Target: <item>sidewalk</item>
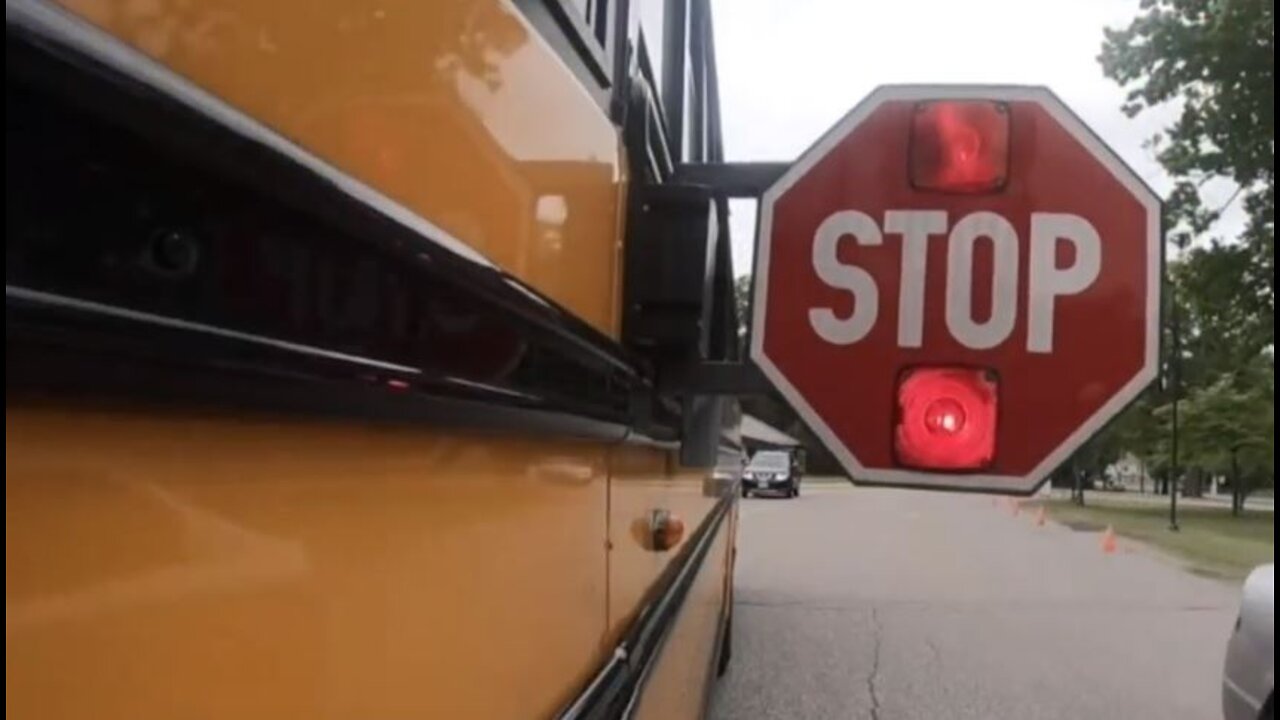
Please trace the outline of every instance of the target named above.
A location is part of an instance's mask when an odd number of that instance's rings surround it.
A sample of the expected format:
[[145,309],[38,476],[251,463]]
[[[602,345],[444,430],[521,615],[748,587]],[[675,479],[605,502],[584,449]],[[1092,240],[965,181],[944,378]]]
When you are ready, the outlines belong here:
[[[1152,505],[1169,505],[1169,496],[1132,492],[1117,492],[1097,490],[1087,490],[1086,495],[1086,503],[1093,498],[1109,504]],[[1181,507],[1230,508],[1231,500],[1230,495],[1207,495],[1202,497],[1193,497],[1179,496],[1178,502]],[[1274,512],[1274,498],[1248,497],[1245,504],[1247,510],[1263,512]],[[1070,499],[1070,490],[1063,488],[1054,488],[1051,495],[1055,499]]]

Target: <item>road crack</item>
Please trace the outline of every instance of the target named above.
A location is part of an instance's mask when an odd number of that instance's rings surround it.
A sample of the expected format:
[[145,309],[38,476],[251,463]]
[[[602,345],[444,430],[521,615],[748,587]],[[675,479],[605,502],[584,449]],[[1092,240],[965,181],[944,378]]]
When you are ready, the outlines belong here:
[[871,720],[880,720],[881,708],[877,684],[879,679],[882,647],[882,637],[883,631],[876,608],[872,606],[870,613],[873,635],[872,658],[872,666],[867,678],[866,684],[871,704],[870,714]]
[[936,643],[931,639],[926,639],[926,645],[929,650],[937,672],[941,673],[942,665],[942,659],[940,650]]

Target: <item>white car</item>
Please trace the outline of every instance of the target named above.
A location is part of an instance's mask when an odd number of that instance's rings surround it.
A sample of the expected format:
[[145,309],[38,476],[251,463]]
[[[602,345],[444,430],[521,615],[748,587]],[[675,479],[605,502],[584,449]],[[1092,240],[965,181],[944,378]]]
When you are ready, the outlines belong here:
[[1223,681],[1223,707],[1226,720],[1272,720],[1274,716],[1273,698],[1274,676],[1274,564],[1268,564],[1255,569],[1245,581],[1240,613],[1228,645]]

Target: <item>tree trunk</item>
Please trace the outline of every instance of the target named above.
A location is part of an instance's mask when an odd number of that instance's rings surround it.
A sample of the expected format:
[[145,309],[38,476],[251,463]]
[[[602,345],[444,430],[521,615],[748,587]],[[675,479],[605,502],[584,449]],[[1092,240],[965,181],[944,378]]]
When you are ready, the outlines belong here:
[[1232,474],[1231,481],[1232,503],[1232,515],[1236,517],[1242,515],[1243,506],[1242,479],[1236,454],[1233,450],[1232,457]]
[[1248,482],[1242,478],[1241,482],[1239,500],[1239,509],[1236,515],[1243,515],[1245,511],[1245,506],[1248,496],[1253,488],[1249,487]]
[[1183,488],[1183,497],[1202,497],[1205,481],[1205,472],[1203,468],[1195,468],[1188,476]]

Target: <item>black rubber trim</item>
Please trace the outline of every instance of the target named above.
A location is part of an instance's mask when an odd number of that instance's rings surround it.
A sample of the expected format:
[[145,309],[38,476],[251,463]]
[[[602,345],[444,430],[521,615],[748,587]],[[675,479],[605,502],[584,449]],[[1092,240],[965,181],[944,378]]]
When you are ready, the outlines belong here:
[[737,501],[736,492],[724,494],[687,543],[680,557],[671,562],[655,584],[655,590],[651,600],[644,605],[622,640],[583,691],[555,716],[561,720],[608,720],[631,717],[637,708],[647,679],[656,665],[662,646],[678,617],[690,589],[704,566],[704,562],[726,519]]
[[151,324],[125,316],[109,319],[87,316],[76,307],[8,293],[6,307],[6,402],[11,405],[29,402],[116,407],[155,411],[210,411],[240,417],[246,415],[294,416],[400,424],[422,424],[472,431],[584,439],[611,443],[630,441],[633,431],[624,422],[583,414],[576,409],[521,402],[507,394],[466,385],[460,387],[436,386],[393,365],[249,339],[236,342],[186,327]]

